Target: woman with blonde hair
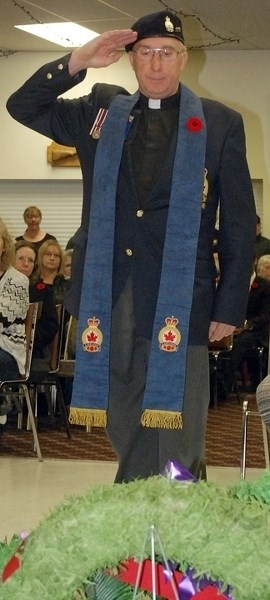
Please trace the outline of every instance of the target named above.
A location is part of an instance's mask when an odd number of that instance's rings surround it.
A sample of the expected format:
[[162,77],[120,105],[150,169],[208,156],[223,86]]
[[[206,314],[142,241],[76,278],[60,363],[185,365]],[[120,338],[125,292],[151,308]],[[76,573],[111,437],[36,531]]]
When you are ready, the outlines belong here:
[[[2,219],[0,217],[0,381],[14,379],[24,373],[26,356],[25,339],[25,320],[29,304],[29,282],[27,277],[12,266],[14,259],[14,243]],[[9,412],[4,404],[0,404],[0,416],[5,415]]]
[[32,243],[36,247],[37,251],[44,242],[49,239],[57,239],[53,235],[48,233],[40,227],[42,219],[42,215],[41,211],[38,207],[34,206],[28,206],[24,211],[23,215],[24,221],[27,227],[23,235],[16,237],[16,241],[24,240]]
[[59,243],[54,239],[49,239],[43,243],[38,252],[38,273],[40,278],[44,283],[53,286],[55,302],[57,304],[63,304],[66,293],[70,286],[70,281],[66,279],[63,274],[63,251]]

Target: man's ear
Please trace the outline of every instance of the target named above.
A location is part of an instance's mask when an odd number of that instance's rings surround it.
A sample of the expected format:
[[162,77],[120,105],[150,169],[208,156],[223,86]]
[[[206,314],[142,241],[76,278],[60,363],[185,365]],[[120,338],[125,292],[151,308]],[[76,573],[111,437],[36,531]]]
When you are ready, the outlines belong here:
[[132,68],[134,71],[134,61],[133,63],[134,56],[133,52],[130,51],[128,54],[128,57]]
[[188,54],[187,50],[181,54],[181,72],[184,69],[187,63],[188,59]]

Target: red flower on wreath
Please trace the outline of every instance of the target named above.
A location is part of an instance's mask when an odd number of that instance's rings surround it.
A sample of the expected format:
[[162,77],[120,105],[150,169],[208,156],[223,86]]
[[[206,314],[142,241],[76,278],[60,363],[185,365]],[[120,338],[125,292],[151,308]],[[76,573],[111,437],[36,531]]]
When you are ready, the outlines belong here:
[[201,119],[197,117],[194,116],[189,118],[186,124],[187,128],[189,131],[197,133],[198,132],[203,128],[203,123]]
[[46,286],[43,282],[40,282],[36,284],[36,288],[39,290],[43,290],[47,287]]

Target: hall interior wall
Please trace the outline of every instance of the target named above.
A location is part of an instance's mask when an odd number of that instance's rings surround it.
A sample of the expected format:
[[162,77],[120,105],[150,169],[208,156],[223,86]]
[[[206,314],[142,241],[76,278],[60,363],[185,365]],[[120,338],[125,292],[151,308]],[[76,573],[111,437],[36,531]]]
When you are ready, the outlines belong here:
[[[24,226],[22,215],[24,208],[30,204],[39,205],[43,212],[43,225],[45,229],[59,236],[63,245],[79,224],[82,192],[81,173],[79,167],[52,167],[47,161],[47,147],[52,141],[15,122],[5,110],[5,103],[10,94],[15,90],[37,69],[44,64],[61,57],[64,53],[30,53],[25,52],[14,54],[0,60],[1,87],[0,92],[1,114],[0,213],[16,235],[22,233]],[[262,218],[263,233],[270,238],[270,125],[269,110],[270,88],[270,51],[241,51],[229,49],[223,50],[195,51],[190,53],[189,61],[182,78],[183,82],[199,95],[220,101],[240,112],[243,117],[246,133],[248,162],[254,185],[257,209]],[[128,58],[125,54],[120,62],[106,69],[89,70],[83,82],[65,94],[66,98],[87,94],[96,81],[119,84],[125,87],[132,93],[137,89],[135,77],[128,64]]]

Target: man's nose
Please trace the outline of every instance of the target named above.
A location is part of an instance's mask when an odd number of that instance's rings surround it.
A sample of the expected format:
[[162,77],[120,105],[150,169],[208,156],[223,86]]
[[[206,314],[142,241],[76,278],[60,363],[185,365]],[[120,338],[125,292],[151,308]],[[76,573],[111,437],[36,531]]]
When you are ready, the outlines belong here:
[[157,52],[153,52],[153,53],[151,61],[151,67],[155,70],[159,70],[161,66],[161,58],[159,52],[155,51]]

